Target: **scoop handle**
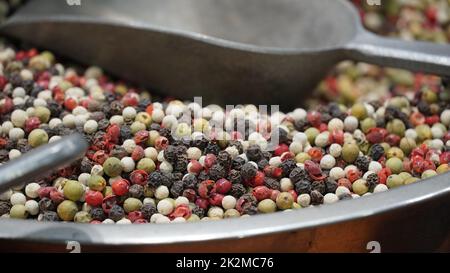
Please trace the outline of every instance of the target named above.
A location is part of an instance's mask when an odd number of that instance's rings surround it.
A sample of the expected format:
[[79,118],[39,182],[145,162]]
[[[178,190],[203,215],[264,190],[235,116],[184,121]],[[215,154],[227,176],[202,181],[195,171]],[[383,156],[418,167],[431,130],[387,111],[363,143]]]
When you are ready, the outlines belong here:
[[22,183],[26,183],[41,177],[50,171],[63,167],[82,157],[87,149],[87,143],[81,135],[77,134],[74,134],[63,138],[50,144],[45,145],[32,150],[16,159],[10,161],[0,166],[0,193],[5,191],[12,187]]
[[443,76],[450,76],[450,45],[427,42],[407,41],[383,37],[361,30],[353,41],[346,46],[346,53],[349,58],[355,60],[383,66],[406,69],[416,72],[420,72]]

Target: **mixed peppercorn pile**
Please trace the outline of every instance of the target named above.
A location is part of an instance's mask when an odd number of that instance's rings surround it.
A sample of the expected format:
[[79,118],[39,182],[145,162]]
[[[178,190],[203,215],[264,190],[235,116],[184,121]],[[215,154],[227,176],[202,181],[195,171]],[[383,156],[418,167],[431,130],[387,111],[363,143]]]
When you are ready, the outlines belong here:
[[[449,81],[432,76],[350,62],[341,63],[318,88],[315,106],[307,110],[299,108],[287,113],[276,112],[269,116],[259,114],[256,105],[244,105],[228,111],[217,105],[202,106],[196,103],[173,100],[157,100],[147,92],[110,79],[96,66],[82,71],[59,64],[52,53],[34,49],[20,50],[3,43],[0,47],[0,162],[7,162],[34,148],[76,132],[82,134],[91,146],[83,159],[42,179],[18,186],[0,194],[0,218],[36,219],[40,221],[73,221],[83,223],[163,223],[222,219],[303,208],[366,196],[404,185],[448,171],[450,159],[450,94]],[[393,33],[408,38],[447,42],[449,36],[449,1],[410,1],[409,4],[389,5],[379,10],[369,7],[359,8],[365,25],[374,31],[385,34]],[[233,127],[242,121],[246,130],[217,131],[217,124]],[[275,136],[279,139],[273,149],[266,149]],[[333,97],[339,99],[326,103],[322,102]],[[445,15],[437,13],[445,5]]]

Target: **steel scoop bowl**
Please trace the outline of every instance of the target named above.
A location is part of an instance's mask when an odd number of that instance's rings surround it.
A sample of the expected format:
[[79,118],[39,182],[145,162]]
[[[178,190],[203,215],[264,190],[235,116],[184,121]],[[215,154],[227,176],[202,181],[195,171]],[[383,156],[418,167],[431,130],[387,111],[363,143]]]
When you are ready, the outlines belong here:
[[61,0],[40,0],[31,2],[16,13],[1,28],[2,33],[70,57],[85,64],[95,64],[120,77],[178,98],[191,99],[195,96],[201,96],[206,103],[233,104],[251,103],[269,105],[279,105],[284,109],[291,109],[300,105],[331,67],[339,61],[348,59],[442,75],[450,75],[450,46],[421,42],[409,42],[376,36],[364,30],[356,11],[347,1],[341,0],[179,0],[81,1],[81,6],[71,6]]

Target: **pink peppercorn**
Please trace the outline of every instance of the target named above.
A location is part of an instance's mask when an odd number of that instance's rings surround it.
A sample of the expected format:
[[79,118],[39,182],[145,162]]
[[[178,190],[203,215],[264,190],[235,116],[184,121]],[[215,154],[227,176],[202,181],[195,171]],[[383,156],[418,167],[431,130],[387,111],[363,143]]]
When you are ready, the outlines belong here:
[[133,221],[133,223],[139,219],[143,219],[143,217],[144,217],[142,212],[140,211],[131,211],[133,212],[129,212],[127,217],[132,223]]
[[270,198],[272,193],[272,190],[265,186],[258,186],[254,188],[253,187],[252,193],[255,198],[259,201]]
[[25,132],[27,132],[28,133],[37,128],[39,128],[39,127],[41,123],[39,118],[37,117],[30,117],[26,120],[25,125]]
[[134,137],[134,140],[137,145],[140,145],[146,143],[149,138],[149,132],[146,130],[141,130],[137,132]]
[[143,170],[134,170],[130,175],[129,177],[132,184],[138,184],[143,186],[147,184],[148,176],[148,174]]
[[224,197],[224,195],[219,193],[211,193],[209,198],[208,201],[211,205],[216,206],[220,206]]
[[136,146],[132,152],[131,157],[134,161],[138,161],[144,157],[145,155],[145,153],[143,147],[139,146]]
[[103,209],[105,213],[109,213],[110,209],[115,205],[117,204],[117,197],[113,195],[109,195],[111,196],[107,196],[103,199],[102,208]]
[[195,190],[191,189],[186,189],[185,191],[184,189],[182,196],[187,198],[189,201],[190,202],[194,202],[196,198],[196,194]]
[[217,159],[215,155],[213,154],[206,154],[205,157],[204,164],[205,168],[209,169],[210,168],[216,163]]
[[281,144],[280,144],[276,147],[275,147],[274,151],[274,155],[277,156],[281,156],[284,152],[288,152],[289,150],[289,146],[283,143]]
[[207,209],[209,205],[209,203],[207,199],[202,198],[198,198],[195,202],[195,204],[199,207],[203,209]]
[[280,191],[278,190],[272,190],[271,192],[270,199],[274,201],[276,201],[277,198],[280,193]]
[[198,193],[200,197],[204,198],[208,198],[215,187],[215,182],[212,180],[205,180],[200,183],[198,187]]
[[89,190],[89,191],[86,192],[85,198],[85,202],[89,205],[95,207],[102,205],[103,201],[103,194],[101,193],[102,192]]
[[51,200],[56,204],[58,204],[64,201],[65,200],[64,195],[62,192],[55,190],[53,191],[51,191],[49,195]]
[[164,150],[169,145],[169,141],[166,137],[160,136],[156,138],[155,143],[155,148],[158,150]]
[[216,182],[215,187],[215,191],[220,194],[224,194],[228,193],[231,189],[232,187],[232,183],[228,180],[224,178],[222,178],[217,181]]
[[119,179],[112,184],[112,189],[115,195],[122,196],[128,193],[129,187],[129,182],[125,179]]

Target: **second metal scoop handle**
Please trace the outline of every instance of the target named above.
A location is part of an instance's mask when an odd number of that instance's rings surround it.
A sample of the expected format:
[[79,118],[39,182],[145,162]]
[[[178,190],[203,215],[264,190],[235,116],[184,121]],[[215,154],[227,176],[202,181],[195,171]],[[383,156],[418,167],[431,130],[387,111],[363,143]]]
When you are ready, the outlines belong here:
[[368,32],[364,30],[360,30],[356,38],[345,47],[349,58],[355,60],[383,66],[401,68],[417,72],[421,72],[445,76],[450,76],[450,45],[440,44],[428,42],[408,41],[382,37]]
[[50,144],[45,145],[35,149],[23,155],[0,166],[0,193],[22,183],[30,182],[44,175],[50,171],[63,167],[82,157],[88,147],[86,142],[82,136],[78,134],[74,134],[63,138]]

